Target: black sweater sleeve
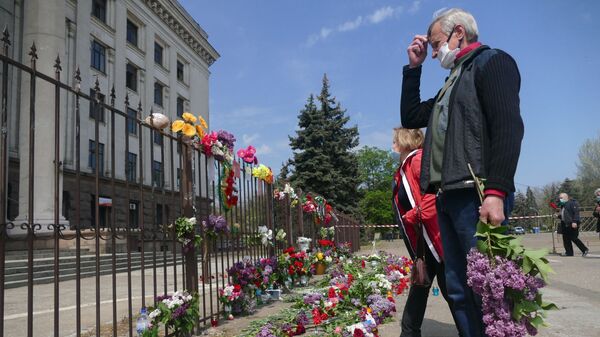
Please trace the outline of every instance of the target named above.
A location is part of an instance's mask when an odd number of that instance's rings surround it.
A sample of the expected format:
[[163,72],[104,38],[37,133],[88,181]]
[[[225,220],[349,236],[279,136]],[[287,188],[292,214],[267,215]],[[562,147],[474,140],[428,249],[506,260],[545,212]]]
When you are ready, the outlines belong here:
[[435,100],[434,98],[421,102],[420,97],[420,80],[422,67],[410,68],[407,64],[403,69],[403,77],[401,99],[401,123],[403,127],[413,129],[427,127],[431,114]]
[[486,188],[500,190],[507,193],[515,191],[514,182],[514,177],[519,157],[524,130],[523,122],[520,113],[520,101],[519,97],[520,83],[520,75],[515,61],[506,53],[501,51],[489,59],[476,76],[476,84],[479,98],[487,125],[489,145],[487,156],[488,170],[487,175]]

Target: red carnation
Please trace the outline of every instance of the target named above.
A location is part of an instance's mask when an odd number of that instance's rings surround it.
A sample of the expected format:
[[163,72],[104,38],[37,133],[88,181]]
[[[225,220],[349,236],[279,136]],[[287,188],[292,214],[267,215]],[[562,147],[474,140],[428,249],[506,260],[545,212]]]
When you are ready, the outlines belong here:
[[364,269],[366,266],[365,260],[362,260],[361,263],[361,267]]
[[305,327],[302,325],[298,324],[296,328],[296,335],[300,335],[306,332]]
[[333,298],[336,297],[335,289],[332,287],[329,288],[328,296],[329,298]]
[[353,333],[353,337],[364,337],[364,333],[361,329],[355,328],[354,332]]

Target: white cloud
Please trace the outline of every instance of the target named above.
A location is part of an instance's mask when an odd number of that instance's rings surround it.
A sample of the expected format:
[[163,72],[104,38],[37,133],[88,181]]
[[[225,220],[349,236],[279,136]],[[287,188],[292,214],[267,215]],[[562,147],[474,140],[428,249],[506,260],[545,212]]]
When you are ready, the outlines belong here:
[[358,28],[359,28],[363,21],[362,16],[358,16],[355,20],[349,21],[346,22],[338,26],[337,31],[341,32],[345,32],[354,30]]
[[421,0],[414,0],[412,4],[408,11],[410,14],[414,14],[419,11],[421,3]]
[[321,29],[320,33],[320,37],[323,39],[327,38],[331,33],[332,31],[332,29],[326,28],[325,27]]
[[245,134],[242,135],[242,140],[245,145],[250,145],[256,140],[259,138],[259,134],[255,133],[251,135]]
[[273,152],[271,147],[266,144],[263,144],[259,146],[256,151],[257,156],[263,155],[267,155],[272,153]]
[[[309,36],[306,43],[308,47],[312,46],[320,40],[324,40],[336,33],[344,33],[356,30],[363,26],[379,24],[402,13],[403,9],[401,6],[397,7],[386,6],[377,9],[370,14],[364,17],[362,15],[357,17],[353,20],[350,20],[343,23],[334,28],[326,27],[322,27],[319,34],[314,34]],[[419,10],[420,0],[415,0],[410,8],[411,14]]]
[[374,24],[377,24],[387,19],[393,15],[394,14],[394,10],[392,7],[388,6],[376,10],[375,12],[368,16],[369,23],[370,22]]

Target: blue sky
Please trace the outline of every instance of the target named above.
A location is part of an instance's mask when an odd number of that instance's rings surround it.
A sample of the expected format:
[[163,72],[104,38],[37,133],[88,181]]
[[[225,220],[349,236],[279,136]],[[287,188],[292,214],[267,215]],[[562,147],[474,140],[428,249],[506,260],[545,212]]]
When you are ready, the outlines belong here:
[[[278,172],[282,162],[291,156],[287,135],[293,135],[297,125],[297,116],[309,94],[320,92],[322,75],[328,73],[332,93],[338,99],[360,131],[360,144],[390,149],[391,127],[400,125],[399,106],[402,66],[407,63],[406,48],[414,35],[425,33],[434,12],[442,8],[461,7],[471,12],[478,21],[481,42],[509,52],[517,61],[522,76],[521,111],[525,126],[525,134],[516,179],[518,189],[575,177],[578,148],[585,140],[600,135],[600,113],[596,99],[600,96],[600,28],[593,22],[600,19],[600,1],[514,1],[373,0],[369,1],[349,0],[237,0],[215,1],[181,0],[182,4],[209,35],[209,40],[222,56],[211,68],[210,93],[211,129],[225,129],[234,133],[238,140],[236,148],[253,144],[258,150],[258,159]],[[421,92],[425,99],[433,96],[441,86],[447,73],[429,55],[424,67]]]

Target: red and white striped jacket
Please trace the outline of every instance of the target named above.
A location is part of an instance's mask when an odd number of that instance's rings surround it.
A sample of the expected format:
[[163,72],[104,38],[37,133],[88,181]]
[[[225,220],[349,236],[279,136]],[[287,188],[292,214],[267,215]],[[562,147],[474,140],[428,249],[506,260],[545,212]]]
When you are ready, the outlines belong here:
[[[432,194],[428,194],[422,195],[420,191],[420,173],[421,167],[422,149],[418,149],[411,152],[404,160],[395,173],[394,179],[393,202],[399,225],[405,236],[408,248],[413,258],[416,254],[417,242],[415,226],[418,222],[417,206],[420,206],[421,212],[421,220],[424,225],[424,232],[425,241],[436,260],[440,263],[443,259],[443,252],[440,232],[438,223],[436,207],[436,197]],[[403,209],[398,200],[398,190],[401,185],[405,188],[412,209]]]

